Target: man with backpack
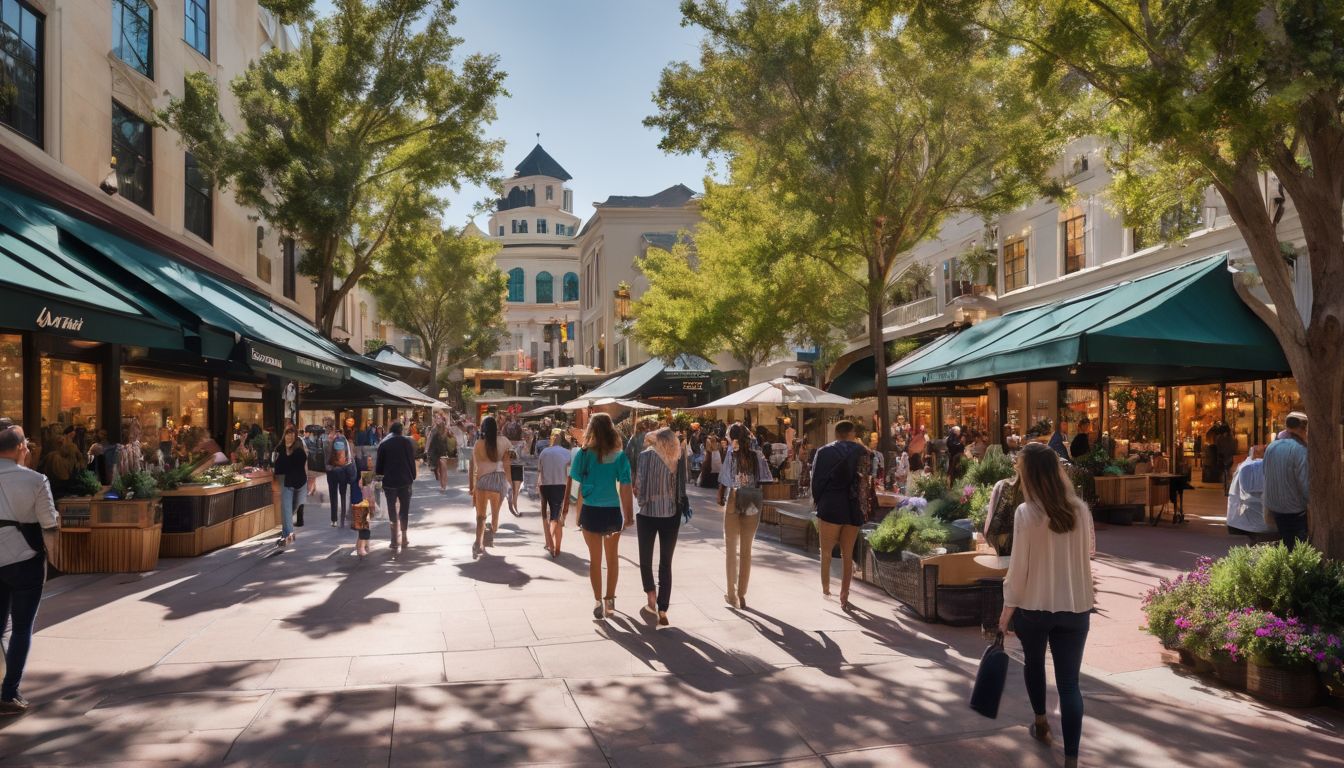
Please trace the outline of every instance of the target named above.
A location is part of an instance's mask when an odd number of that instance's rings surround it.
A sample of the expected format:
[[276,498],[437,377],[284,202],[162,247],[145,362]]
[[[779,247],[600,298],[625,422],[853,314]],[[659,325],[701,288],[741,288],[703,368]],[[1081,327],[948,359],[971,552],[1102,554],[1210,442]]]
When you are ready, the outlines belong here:
[[830,585],[832,550],[839,543],[842,560],[842,580],[840,598],[842,609],[849,610],[848,600],[853,571],[853,555],[860,528],[865,521],[864,501],[871,488],[871,454],[858,440],[856,425],[845,419],[835,425],[835,440],[815,451],[811,484],[811,492],[816,507],[821,559],[821,576],[823,595],[830,596]]
[[[326,475],[326,457],[327,443],[325,431],[322,426],[313,424],[306,427],[303,439],[303,444],[306,456],[306,471],[308,483],[308,499],[316,499],[317,480]],[[295,527],[304,527],[304,509],[306,505],[300,503],[295,512]]]
[[349,513],[349,496],[353,472],[350,440],[338,429],[332,429],[326,442],[324,458],[328,488],[331,519],[331,527],[344,527]]

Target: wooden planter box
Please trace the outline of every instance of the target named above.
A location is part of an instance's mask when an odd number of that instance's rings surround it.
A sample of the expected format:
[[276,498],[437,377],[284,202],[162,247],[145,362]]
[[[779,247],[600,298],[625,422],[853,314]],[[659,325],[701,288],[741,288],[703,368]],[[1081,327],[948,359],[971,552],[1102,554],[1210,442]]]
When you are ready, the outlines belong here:
[[89,528],[147,528],[162,524],[162,508],[160,498],[149,499],[119,500],[93,499],[90,503]]
[[238,484],[215,487],[192,485],[164,493],[164,532],[161,544],[161,555],[165,557],[194,557],[253,537],[273,527],[271,520],[279,517],[273,511],[276,500],[272,486],[272,473],[265,472]]
[[66,497],[59,499],[55,503],[62,527],[79,528],[89,528],[92,509],[93,496],[84,496],[82,497]]
[[905,605],[921,618],[932,622],[937,616],[937,567],[933,565],[924,566],[918,558],[905,557],[901,554],[880,552],[871,550],[875,583],[891,596]]
[[148,527],[99,527],[62,529],[57,538],[56,550],[51,561],[62,573],[121,573],[153,570],[157,565],[160,547],[161,525],[155,524]]
[[817,533],[812,521],[813,515],[785,510],[779,510],[779,539],[782,544],[802,548],[811,552],[817,545]]
[[1269,703],[1284,707],[1303,708],[1315,706],[1321,701],[1321,687],[1317,671],[1311,667],[1287,668],[1260,665],[1253,660],[1247,664],[1246,690],[1253,696]]
[[1149,499],[1149,477],[1140,475],[1108,476],[1103,475],[1094,478],[1096,491],[1099,504],[1107,506],[1132,505],[1147,506]]
[[786,482],[782,482],[766,483],[761,485],[764,500],[791,500],[794,496],[795,483]]
[[774,504],[764,503],[762,506],[760,523],[770,525],[778,525],[780,521],[779,518],[779,510]]

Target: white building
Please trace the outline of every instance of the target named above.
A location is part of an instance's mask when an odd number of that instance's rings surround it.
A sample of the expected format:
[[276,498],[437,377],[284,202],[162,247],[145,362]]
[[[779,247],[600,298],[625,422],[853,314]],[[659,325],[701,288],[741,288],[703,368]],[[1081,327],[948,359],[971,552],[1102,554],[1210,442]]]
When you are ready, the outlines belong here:
[[[637,263],[650,247],[671,248],[679,236],[691,236],[700,221],[699,194],[682,184],[677,184],[655,194],[646,196],[609,196],[606,201],[593,204],[597,212],[578,235],[583,292],[578,338],[582,356],[579,363],[604,370],[619,371],[646,362],[651,356],[628,335],[630,317],[624,316],[633,302],[648,288],[648,280],[637,270]],[[628,286],[628,295],[619,295],[623,284]]]
[[496,259],[501,271],[508,277],[508,294],[505,310],[508,338],[501,343],[499,355],[486,362],[486,367],[498,370],[538,370],[572,363],[576,341],[563,341],[579,318],[580,281],[577,236],[580,220],[573,212],[573,193],[564,183],[573,177],[538,144],[516,168],[514,176],[505,181],[502,193],[485,235],[503,245]]

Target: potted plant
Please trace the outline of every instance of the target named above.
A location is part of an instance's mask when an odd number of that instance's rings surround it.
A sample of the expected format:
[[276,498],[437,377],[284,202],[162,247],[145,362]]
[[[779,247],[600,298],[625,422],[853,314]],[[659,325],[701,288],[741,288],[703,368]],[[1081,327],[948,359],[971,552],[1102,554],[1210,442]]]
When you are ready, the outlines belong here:
[[1285,707],[1310,707],[1318,703],[1322,693],[1317,667],[1329,658],[1325,650],[1326,637],[1318,627],[1308,627],[1295,617],[1280,617],[1271,612],[1252,609],[1241,613],[1241,621],[1248,631],[1246,648],[1248,660],[1247,675],[1247,691],[1257,698]]
[[62,527],[88,527],[91,516],[91,505],[94,497],[102,491],[102,487],[95,472],[85,469],[74,471],[67,481],[54,485],[53,489],[58,494],[55,500],[60,522]]

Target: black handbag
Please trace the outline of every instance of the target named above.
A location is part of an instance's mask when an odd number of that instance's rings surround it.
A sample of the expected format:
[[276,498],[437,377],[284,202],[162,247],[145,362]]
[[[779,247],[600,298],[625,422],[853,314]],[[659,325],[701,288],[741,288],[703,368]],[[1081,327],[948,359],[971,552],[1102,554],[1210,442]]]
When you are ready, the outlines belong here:
[[988,718],[996,719],[1001,699],[1005,688],[1009,662],[1009,657],[1004,648],[1004,636],[1001,632],[996,634],[994,641],[983,653],[969,703],[971,709]]

